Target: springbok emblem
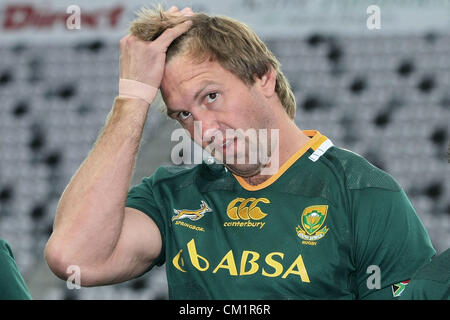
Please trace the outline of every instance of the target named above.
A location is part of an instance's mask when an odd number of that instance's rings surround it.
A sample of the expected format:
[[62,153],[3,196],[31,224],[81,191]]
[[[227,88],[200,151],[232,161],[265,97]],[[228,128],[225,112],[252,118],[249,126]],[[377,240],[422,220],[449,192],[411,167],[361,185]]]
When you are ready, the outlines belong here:
[[177,220],[186,219],[186,218],[191,220],[194,221],[198,220],[203,217],[206,212],[212,212],[212,208],[211,210],[208,205],[202,200],[201,202],[200,209],[196,210],[180,209],[182,210],[174,209],[175,216],[172,217],[172,221]]

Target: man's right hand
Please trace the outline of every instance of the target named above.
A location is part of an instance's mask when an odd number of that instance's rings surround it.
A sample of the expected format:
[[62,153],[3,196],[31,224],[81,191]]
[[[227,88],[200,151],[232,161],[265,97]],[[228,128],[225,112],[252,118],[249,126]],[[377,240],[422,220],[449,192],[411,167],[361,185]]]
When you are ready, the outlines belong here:
[[[187,31],[193,23],[189,20],[166,30],[154,41],[144,41],[139,39],[135,36],[128,34],[120,40],[120,78],[133,80],[145,83],[154,87],[159,88],[164,73],[166,52],[172,41]],[[165,13],[177,16],[182,15],[189,16],[193,14],[191,8],[186,8],[180,11],[176,7],[172,7]]]

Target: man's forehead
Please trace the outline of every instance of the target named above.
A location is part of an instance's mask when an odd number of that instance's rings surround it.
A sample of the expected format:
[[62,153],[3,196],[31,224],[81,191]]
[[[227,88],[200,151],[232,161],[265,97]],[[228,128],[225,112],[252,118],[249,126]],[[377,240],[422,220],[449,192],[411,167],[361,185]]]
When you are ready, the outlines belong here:
[[174,96],[178,94],[182,94],[183,98],[194,98],[196,92],[200,87],[213,82],[218,83],[220,80],[218,76],[223,73],[221,66],[217,62],[206,61],[199,63],[187,58],[180,57],[170,61],[166,66],[164,76],[161,85],[161,92],[166,103]]
[[165,73],[165,78],[169,77],[171,81],[175,80],[179,84],[192,80],[201,75],[209,72],[213,73],[221,68],[220,64],[214,61],[207,59],[203,61],[196,61],[188,56],[182,55],[173,58],[166,66]]

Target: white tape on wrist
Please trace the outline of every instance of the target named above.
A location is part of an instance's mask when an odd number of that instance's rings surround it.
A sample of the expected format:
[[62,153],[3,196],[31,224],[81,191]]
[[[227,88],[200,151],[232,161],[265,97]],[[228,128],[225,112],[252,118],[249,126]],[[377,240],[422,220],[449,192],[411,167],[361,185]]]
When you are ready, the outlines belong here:
[[119,83],[119,96],[124,97],[128,97],[141,99],[150,104],[151,104],[155,97],[157,93],[158,89],[150,85],[137,81],[128,79],[124,79],[120,78]]

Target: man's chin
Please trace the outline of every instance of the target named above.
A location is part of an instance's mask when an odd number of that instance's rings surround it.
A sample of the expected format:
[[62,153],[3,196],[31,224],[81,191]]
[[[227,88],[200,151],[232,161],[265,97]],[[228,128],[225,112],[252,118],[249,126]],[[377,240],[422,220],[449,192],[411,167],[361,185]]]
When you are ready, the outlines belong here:
[[232,165],[228,164],[224,164],[226,168],[227,168],[233,173],[238,176],[243,177],[245,178],[250,177],[257,175],[261,172],[262,166],[261,164],[234,164]]

